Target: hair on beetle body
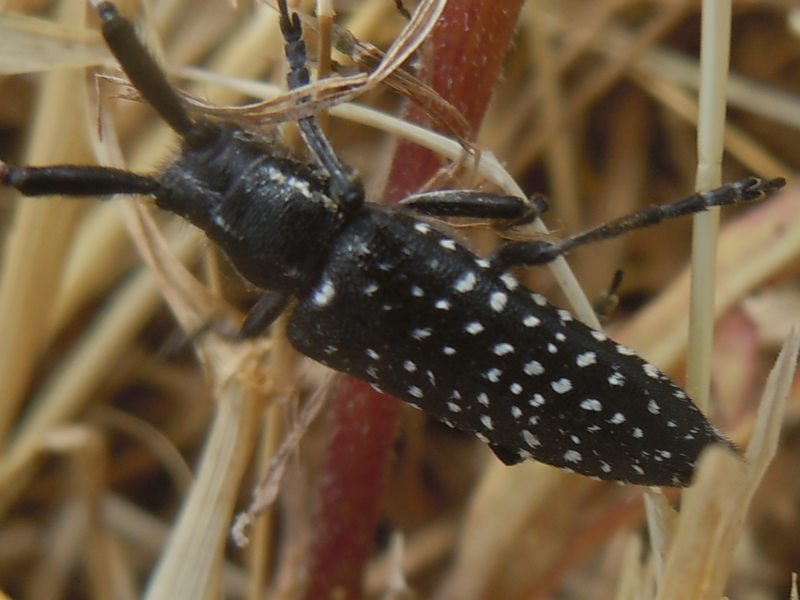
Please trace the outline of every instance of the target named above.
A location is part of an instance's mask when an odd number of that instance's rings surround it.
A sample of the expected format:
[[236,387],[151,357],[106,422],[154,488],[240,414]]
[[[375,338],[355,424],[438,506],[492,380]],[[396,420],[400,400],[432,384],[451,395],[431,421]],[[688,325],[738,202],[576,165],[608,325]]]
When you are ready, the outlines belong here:
[[[519,283],[507,270],[513,266],[545,264],[574,247],[713,206],[758,200],[784,182],[746,179],[660,207],[652,207],[559,242],[515,242],[504,245],[489,259],[480,257],[417,216],[462,216],[524,222],[544,208],[533,200],[461,190],[416,194],[394,208],[366,202],[357,174],[340,161],[312,115],[297,121],[312,161],[295,159],[263,137],[238,125],[190,117],[180,98],[112,2],[97,3],[106,41],[134,86],[181,138],[181,148],[159,176],[147,176],[116,169],[64,165],[36,168],[1,165],[0,180],[27,195],[79,195],[144,194],[153,196],[157,205],[197,225],[224,251],[244,277],[266,292],[244,320],[241,336],[259,335],[295,300],[288,322],[288,339],[301,353],[334,369],[354,375],[418,407],[444,423],[477,436],[507,465],[529,458],[598,478],[648,485],[689,485],[700,450],[713,442],[733,447],[669,377],[628,349],[578,321]],[[300,21],[281,0],[279,4],[291,89],[309,82]]]

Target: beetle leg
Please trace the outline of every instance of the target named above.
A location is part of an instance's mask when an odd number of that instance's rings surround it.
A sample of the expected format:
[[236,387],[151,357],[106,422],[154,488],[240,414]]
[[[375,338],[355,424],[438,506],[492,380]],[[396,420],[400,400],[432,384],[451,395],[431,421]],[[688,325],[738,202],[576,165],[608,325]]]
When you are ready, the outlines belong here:
[[246,339],[259,336],[263,333],[266,328],[270,326],[285,309],[292,297],[287,294],[283,294],[273,291],[269,291],[257,301],[246,316],[237,337],[240,339]]
[[[364,192],[363,187],[355,172],[342,164],[321,128],[315,115],[312,115],[299,119],[297,123],[304,141],[317,163],[325,169],[330,177],[330,193],[332,198],[344,208],[351,210],[359,208],[364,202]],[[294,89],[310,84],[310,75],[306,65],[307,59],[306,47],[302,37],[302,25],[296,13],[289,13],[286,0],[279,0],[280,26],[285,42],[285,54],[289,67],[287,81],[290,89]],[[305,103],[311,97],[302,97],[299,103]]]
[[412,211],[418,214],[437,217],[464,217],[503,220],[515,225],[529,222],[544,213],[548,208],[547,202],[543,196],[537,194],[527,199],[509,195],[494,194],[469,190],[439,190],[412,195],[399,202],[398,206]]
[[678,201],[658,206],[650,206],[599,226],[554,242],[544,241],[512,242],[501,247],[493,258],[493,263],[501,268],[508,268],[514,266],[534,266],[548,263],[576,247],[616,237],[633,230],[658,224],[663,220],[703,211],[712,207],[757,201],[785,185],[785,179],[777,178],[763,181],[753,176],[706,192],[698,192]]

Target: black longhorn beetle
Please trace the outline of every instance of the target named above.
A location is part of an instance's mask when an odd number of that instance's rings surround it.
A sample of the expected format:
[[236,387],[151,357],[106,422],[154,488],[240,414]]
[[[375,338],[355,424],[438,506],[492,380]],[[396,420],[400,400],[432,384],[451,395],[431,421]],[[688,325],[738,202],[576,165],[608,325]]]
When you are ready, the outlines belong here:
[[[132,25],[111,2],[95,2],[106,42],[135,88],[181,138],[181,150],[159,176],[141,175],[118,169],[80,166],[14,167],[0,163],[0,181],[28,196],[56,194],[71,196],[133,194],[153,196],[158,206],[183,217],[205,231],[249,281],[267,291],[245,318],[240,335],[258,336],[296,299],[288,325],[289,340],[301,353],[336,370],[352,374],[426,411],[432,417],[483,440],[506,465],[533,459],[597,478],[648,485],[688,486],[700,451],[713,442],[733,447],[678,386],[656,368],[625,347],[547,303],[543,297],[525,288],[507,271],[512,266],[544,264],[575,246],[712,206],[757,200],[784,184],[781,178],[765,182],[752,177],[660,207],[653,207],[559,242],[513,242],[485,260],[414,215],[520,219],[535,211],[535,204],[523,199],[463,190],[440,191],[415,195],[394,208],[366,202],[357,173],[341,163],[312,114],[297,123],[314,161],[297,160],[258,134],[233,124],[190,117],[184,103],[135,33]],[[300,20],[279,0],[280,20],[289,67],[288,84],[293,90],[310,82]]]

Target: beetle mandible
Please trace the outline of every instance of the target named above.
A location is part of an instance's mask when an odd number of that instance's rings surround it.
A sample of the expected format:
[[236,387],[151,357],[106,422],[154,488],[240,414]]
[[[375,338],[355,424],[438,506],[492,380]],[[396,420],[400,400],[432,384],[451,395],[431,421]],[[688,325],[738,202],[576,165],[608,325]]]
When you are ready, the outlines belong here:
[[[29,196],[139,194],[153,196],[157,205],[199,226],[224,251],[244,277],[266,292],[246,317],[240,335],[260,335],[295,299],[287,330],[290,341],[301,353],[334,369],[354,375],[422,409],[443,423],[478,436],[506,465],[532,459],[599,478],[648,485],[689,485],[700,450],[714,442],[734,447],[667,376],[628,349],[587,326],[524,287],[507,270],[513,266],[544,264],[576,246],[713,206],[756,200],[784,184],[780,178],[764,182],[751,178],[659,207],[653,207],[559,242],[518,242],[506,244],[489,259],[480,257],[415,215],[525,219],[536,213],[537,205],[523,199],[463,190],[420,193],[391,208],[367,202],[357,174],[339,160],[313,115],[297,120],[313,162],[298,160],[272,142],[235,124],[190,117],[179,95],[135,34],[132,24],[109,2],[97,2],[104,38],[133,85],[183,141],[180,150],[159,176],[141,175],[118,169],[79,166],[15,167],[0,163],[0,181]],[[286,44],[290,89],[310,82],[300,20],[279,0],[280,23]]]

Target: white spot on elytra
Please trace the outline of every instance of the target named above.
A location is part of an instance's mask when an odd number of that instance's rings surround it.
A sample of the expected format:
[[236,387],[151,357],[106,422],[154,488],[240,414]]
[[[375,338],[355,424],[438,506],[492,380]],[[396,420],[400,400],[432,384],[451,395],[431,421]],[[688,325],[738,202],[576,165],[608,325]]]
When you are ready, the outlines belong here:
[[569,392],[572,388],[572,384],[570,380],[566,378],[562,378],[558,380],[551,382],[551,386],[554,391],[559,394],[563,394]]
[[687,394],[681,390],[676,390],[673,394],[674,397],[681,399],[685,399],[687,398]]
[[569,450],[564,453],[564,460],[571,463],[577,463],[581,462],[582,458],[581,454],[577,451],[573,450]]
[[511,344],[507,343],[501,343],[496,345],[495,345],[493,349],[493,353],[498,356],[501,356],[513,353],[514,352],[514,348]]
[[536,293],[532,293],[531,296],[532,299],[537,305],[542,306],[546,306],[547,302],[545,298],[540,294]]
[[424,295],[424,291],[418,286],[412,286],[411,291],[412,295],[416,297],[423,297]]
[[577,366],[583,368],[591,365],[596,363],[596,353],[589,351],[578,355],[576,361]]
[[464,273],[461,278],[457,280],[454,286],[455,291],[461,293],[465,293],[473,290],[477,282],[477,278],[474,272],[470,271]]
[[417,370],[417,366],[413,361],[409,360],[405,360],[403,364],[404,369],[408,372],[414,372]]
[[659,454],[665,459],[668,459],[672,457],[672,452],[665,450],[658,450]]
[[621,344],[617,344],[616,347],[617,352],[622,355],[629,356],[633,356],[636,354],[635,351],[630,348],[626,346]]
[[424,339],[428,337],[432,334],[432,330],[429,328],[419,328],[412,331],[411,335],[415,340],[420,340]]
[[439,300],[435,303],[435,307],[440,310],[449,310],[451,305],[449,301],[442,299],[443,300]]
[[532,448],[538,447],[542,444],[537,437],[527,430],[522,430],[521,434],[526,444]]
[[368,296],[370,296],[379,289],[379,286],[374,282],[372,282],[363,288],[363,293]]
[[449,402],[448,401],[447,406],[450,411],[454,413],[458,413],[462,410],[460,406],[457,404],[453,402]]
[[456,352],[455,348],[454,348],[450,346],[445,346],[442,348],[442,352],[446,355],[451,356],[455,354]]
[[499,369],[495,368],[491,368],[485,373],[484,377],[493,383],[498,382],[503,372]]
[[481,415],[480,420],[486,429],[490,431],[494,430],[494,427],[492,419],[489,415]]
[[557,310],[559,316],[563,322],[568,322],[573,320],[572,314],[567,311],[562,309]]
[[491,266],[490,262],[482,258],[478,258],[475,260],[475,264],[479,267],[483,269],[487,269]]
[[489,443],[489,439],[483,434],[479,432],[478,432],[474,434],[477,439],[478,439],[484,443],[487,444]]
[[608,383],[613,386],[623,386],[625,383],[625,377],[621,373],[617,372],[613,372],[608,378]]
[[417,386],[410,386],[407,391],[408,391],[408,394],[416,398],[422,398],[423,396],[423,391]]
[[593,337],[598,341],[602,342],[607,340],[608,338],[605,334],[599,331],[593,330],[591,332],[592,337]]
[[660,379],[660,372],[656,366],[649,363],[645,363],[642,368],[647,375],[652,378],[656,379]]
[[599,412],[602,410],[602,406],[601,402],[595,399],[586,399],[581,402],[580,407],[585,410],[590,411]]
[[446,238],[439,241],[439,245],[444,248],[450,250],[454,250],[456,249],[456,245],[453,239]]
[[510,385],[510,390],[514,395],[518,395],[522,392],[523,388],[520,384],[515,382]]
[[370,348],[369,347],[366,351],[367,356],[372,359],[377,361],[380,357],[380,356],[376,351]]
[[512,404],[511,409],[511,413],[514,418],[517,419],[521,417],[523,413],[521,409],[517,406]]
[[648,411],[652,414],[656,415],[660,413],[661,410],[659,404],[654,400],[650,400],[648,403]]
[[566,335],[560,332],[559,332],[555,334],[556,341],[557,340],[563,343],[566,339]]
[[605,473],[607,473],[611,472],[611,467],[608,463],[601,461],[600,466],[601,470]]
[[484,331],[484,326],[480,322],[474,321],[467,324],[465,328],[466,332],[472,334],[470,335],[475,335]]
[[621,424],[626,421],[626,417],[621,413],[617,411],[609,420],[610,423],[616,425]]
[[551,343],[547,343],[547,349],[549,353],[554,354],[558,352],[558,350],[557,346]]
[[632,436],[635,438],[640,439],[644,437],[643,430],[638,427],[634,427],[632,431]]
[[539,361],[533,360],[524,365],[523,370],[526,374],[531,376],[538,375],[544,373],[545,369]]
[[529,401],[529,404],[534,407],[540,407],[545,404],[545,398],[540,394],[536,393]]
[[416,222],[414,226],[414,229],[423,235],[428,233],[431,229],[431,227],[425,223],[420,222]]
[[514,276],[508,273],[501,273],[500,277],[506,288],[510,291],[512,291],[520,285]]
[[478,402],[484,406],[489,406],[489,399],[487,394],[483,392],[482,392],[478,394],[477,398]]
[[527,327],[532,328],[538,326],[541,322],[541,320],[535,316],[529,315],[523,320],[523,324]]
[[490,307],[496,312],[501,312],[505,309],[507,302],[508,298],[506,294],[502,292],[493,292],[490,297]]
[[639,465],[633,465],[632,467],[634,471],[640,475],[644,475],[645,472],[644,471]]
[[571,441],[575,444],[580,444],[581,442],[581,441],[579,437],[575,435],[571,435],[570,438]]
[[434,374],[431,370],[427,370],[426,373],[430,383],[434,386],[436,385],[435,376]]
[[332,300],[335,295],[335,288],[333,283],[329,280],[325,280],[319,288],[314,292],[313,301],[317,306],[325,306]]

